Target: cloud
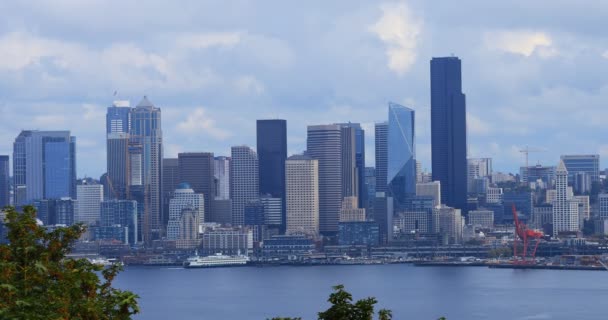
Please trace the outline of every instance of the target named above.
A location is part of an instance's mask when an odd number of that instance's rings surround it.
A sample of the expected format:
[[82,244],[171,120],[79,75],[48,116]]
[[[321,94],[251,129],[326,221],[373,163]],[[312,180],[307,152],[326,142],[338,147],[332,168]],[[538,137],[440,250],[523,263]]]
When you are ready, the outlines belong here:
[[204,49],[217,46],[224,47],[232,47],[238,44],[241,40],[241,34],[238,32],[211,32],[209,33],[201,33],[195,34],[193,33],[180,35],[176,40],[176,44],[179,46],[192,49]]
[[216,139],[220,140],[224,140],[232,136],[231,133],[223,129],[216,127],[215,122],[207,113],[205,109],[201,107],[195,109],[190,114],[187,119],[177,124],[177,130],[183,133],[191,135],[198,135],[202,133],[206,133]]
[[252,76],[241,76],[236,79],[235,84],[238,91],[245,94],[250,93],[257,95],[264,93],[265,89],[264,85],[258,80]]
[[472,113],[467,113],[467,129],[469,134],[474,134],[485,135],[491,132],[491,128],[488,123],[482,120],[476,116],[471,114]]
[[381,4],[382,15],[380,19],[368,29],[373,33],[385,44],[389,69],[395,72],[399,75],[405,74],[416,61],[416,49],[419,35],[422,28],[422,24],[420,20],[413,16],[408,6],[404,3]]
[[538,54],[541,58],[546,58],[554,56],[558,53],[557,49],[553,46],[553,39],[545,32],[521,30],[510,31],[506,31],[492,31],[484,33],[484,42],[486,47],[492,50],[498,50],[521,55],[528,57],[534,54]]

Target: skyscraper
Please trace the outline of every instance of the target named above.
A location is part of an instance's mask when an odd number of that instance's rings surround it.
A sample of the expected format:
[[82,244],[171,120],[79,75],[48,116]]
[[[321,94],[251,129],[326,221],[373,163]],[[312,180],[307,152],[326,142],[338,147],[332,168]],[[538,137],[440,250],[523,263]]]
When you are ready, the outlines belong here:
[[355,164],[357,175],[357,179],[358,187],[357,185],[358,197],[358,208],[367,208],[368,198],[366,189],[365,176],[365,132],[361,127],[360,123],[352,123],[340,123],[341,126],[345,127],[354,128],[355,132]]
[[317,237],[319,233],[320,213],[319,161],[309,156],[301,155],[295,155],[288,158],[286,162],[286,187],[287,221],[287,234],[305,234],[313,237]]
[[258,163],[257,153],[247,146],[233,146],[231,149],[230,187],[230,193],[232,200],[232,221],[233,225],[244,225],[244,210],[245,204],[252,200],[259,198]]
[[561,232],[575,232],[579,230],[578,202],[571,199],[568,194],[568,172],[563,161],[561,159],[555,171],[555,185],[556,195],[553,201],[553,236],[557,236]]
[[197,239],[199,227],[204,220],[204,198],[203,194],[197,193],[192,189],[188,183],[180,183],[176,189],[169,205],[170,211],[169,220],[167,230],[167,238],[171,240],[177,240],[182,242],[182,246],[191,246],[193,241]]
[[106,155],[107,161],[107,178],[110,194],[107,195],[109,199],[126,199],[128,194],[128,186],[130,185],[129,162],[129,133],[108,133],[106,141],[107,151]]
[[315,125],[308,126],[307,139],[307,155],[318,160],[319,192],[319,212],[320,232],[324,235],[329,236],[336,235],[338,231],[338,224],[342,198],[342,160],[341,127],[338,125]]
[[178,156],[179,179],[180,183],[188,183],[195,193],[204,195],[205,201],[205,215],[212,216],[213,207],[212,206],[216,193],[215,188],[215,177],[214,179],[215,165],[214,154],[207,152],[198,152],[194,153],[179,153]]
[[467,202],[467,153],[466,108],[465,96],[462,92],[461,69],[461,60],[456,57],[444,57],[440,58],[433,58],[430,64],[431,68],[431,132],[432,154],[432,169],[433,181],[440,181],[442,188],[442,196],[446,205],[460,209],[465,210]]
[[215,163],[214,168],[215,188],[216,192],[215,199],[218,200],[226,200],[230,199],[230,157],[221,156],[215,157],[214,162]]
[[0,209],[6,206],[10,205],[10,183],[9,162],[9,155],[0,155]]
[[561,160],[563,161],[566,168],[569,173],[568,180],[570,184],[573,184],[575,179],[575,175],[582,172],[586,174],[591,178],[591,182],[599,182],[599,171],[600,155],[596,154],[592,154],[590,155],[562,155]]
[[163,206],[163,223],[166,224],[168,223],[169,215],[169,203],[171,199],[175,190],[180,182],[178,160],[177,158],[164,158],[163,161],[163,173],[162,184]]
[[100,205],[104,198],[103,191],[103,186],[100,184],[81,184],[77,186],[77,201],[75,213],[75,221],[84,223],[90,225],[98,224],[100,220]]
[[[275,120],[257,120],[257,149],[259,161],[259,188],[260,194],[267,195],[277,198],[281,198],[284,205],[285,201],[285,161],[287,157],[287,124],[286,120],[273,119]],[[282,221],[285,221],[285,210],[282,210]],[[281,227],[281,231],[284,232],[286,227],[284,223]]]
[[138,202],[142,201],[142,234],[144,242],[149,243],[155,239],[160,239],[163,234],[163,228],[161,216],[162,204],[162,196],[161,192],[162,178],[163,145],[161,123],[161,110],[155,106],[144,96],[140,103],[130,113],[131,122],[129,156],[131,175],[131,185],[139,186],[142,196]]
[[356,161],[356,129],[351,126],[342,126],[341,129],[341,158],[342,164],[341,163],[342,171],[342,198],[349,197],[358,197],[359,193],[358,177],[358,173]]
[[388,159],[387,176],[387,189],[389,196],[393,198],[394,204],[394,208],[400,209],[404,207],[406,199],[416,194],[416,172],[415,149],[415,135],[414,131],[415,123],[415,115],[414,110],[394,103],[389,103],[388,141],[387,148]]
[[385,243],[388,239],[392,228],[392,214],[393,216],[392,202],[387,193],[387,180],[388,158],[388,122],[375,123],[375,146],[376,178],[376,190],[374,206],[374,220],[378,223],[381,243]]
[[127,228],[126,243],[133,244],[137,244],[138,228],[137,202],[132,200],[109,200],[101,202],[100,215],[100,226],[105,227],[120,226],[124,228]]
[[70,136],[70,131],[22,131],[15,140],[13,154],[14,163],[13,167],[16,193],[15,200],[16,205],[31,204],[33,200],[68,197],[76,198],[76,137]]

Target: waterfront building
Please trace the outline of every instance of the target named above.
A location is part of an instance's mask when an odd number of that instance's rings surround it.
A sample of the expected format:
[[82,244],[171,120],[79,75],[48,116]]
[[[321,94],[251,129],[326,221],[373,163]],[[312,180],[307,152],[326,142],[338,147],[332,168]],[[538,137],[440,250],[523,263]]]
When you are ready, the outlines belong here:
[[[179,182],[189,184],[192,189],[195,193],[204,195],[205,200],[204,211],[206,215],[213,216],[213,200],[216,194],[215,187],[215,161],[214,154],[209,152],[193,152],[189,153],[178,153],[178,160]],[[201,214],[200,219],[204,218]]]
[[[285,162],[287,158],[287,120],[273,119],[271,120],[257,120],[257,149],[259,161],[259,193],[265,195],[270,195],[271,197],[281,199],[282,203],[281,222],[286,221],[285,216],[286,212],[283,210],[285,201]],[[284,223],[279,227],[283,233],[286,229],[286,225]]]
[[388,195],[393,198],[394,204],[394,208],[399,209],[403,208],[406,198],[416,195],[415,129],[415,113],[412,109],[393,103],[389,103],[388,139],[387,146],[388,157],[387,178],[387,187]]
[[130,188],[132,187],[130,198],[137,201],[141,209],[141,227],[142,240],[149,245],[153,240],[160,239],[164,233],[164,227],[162,223],[162,195],[161,190],[162,184],[163,140],[161,124],[161,109],[154,106],[145,95],[140,102],[130,113],[131,126],[130,131],[130,141],[128,150],[130,166]]
[[31,204],[34,200],[60,198],[65,197],[76,198],[76,138],[70,135],[70,131],[48,131],[26,130],[21,132],[15,140],[13,146],[13,174],[16,193],[15,204],[20,205]]
[[319,161],[308,156],[302,155],[295,155],[288,158],[286,162],[286,178],[287,234],[304,234],[314,238],[318,236],[320,229],[320,200]]
[[319,230],[321,234],[328,236],[336,235],[338,231],[338,225],[342,196],[342,133],[340,125],[313,125],[307,127],[307,150],[306,154],[314,159],[318,160],[318,177],[319,217]]
[[444,244],[461,244],[462,240],[463,225],[463,221],[460,208],[459,209],[444,206],[439,208],[435,209],[436,213],[436,217],[434,219],[436,220],[435,227],[435,232],[439,233],[442,236]]
[[253,232],[249,228],[237,227],[231,228],[219,227],[217,228],[205,228],[202,235],[202,254],[207,255],[212,255],[217,253],[221,253],[227,255],[249,254],[253,248]]
[[487,210],[473,210],[469,212],[467,217],[468,221],[468,224],[474,226],[489,229],[494,227],[494,212]]
[[449,57],[433,58],[430,63],[431,67],[431,133],[432,167],[433,181],[440,181],[443,189],[442,197],[446,205],[459,209],[466,210],[467,204],[467,140],[466,117],[466,105],[465,96],[462,91],[461,68],[461,60],[455,56]]
[[246,203],[259,197],[258,166],[258,158],[256,152],[247,146],[233,146],[231,149],[230,186],[230,193],[232,201],[232,225],[239,226],[244,224],[244,208]]
[[357,197],[345,197],[343,200],[341,209],[340,214],[340,222],[355,221],[366,221],[366,213],[364,208],[358,208],[358,201]]
[[84,223],[88,225],[95,225],[99,223],[100,217],[100,203],[104,200],[103,187],[101,184],[81,184],[77,186],[77,199],[76,216],[75,221]]
[[556,194],[555,199],[553,202],[553,236],[558,236],[560,232],[574,232],[579,231],[579,218],[578,211],[579,213],[578,202],[570,199],[567,192],[568,184],[568,172],[563,161],[560,160],[555,173],[555,186]]
[[162,214],[163,216],[163,222],[165,225],[168,224],[169,216],[169,203],[173,196],[175,190],[180,183],[179,168],[179,163],[178,158],[163,158],[163,167],[162,171],[163,175],[162,180],[163,210]]
[[[121,239],[116,239],[132,245],[137,244],[138,232],[138,213],[137,202],[133,200],[113,200],[103,201],[100,205],[100,227],[114,227],[118,226],[125,233],[124,238],[121,234]],[[97,240],[111,240],[116,231],[109,229],[101,229],[95,236]]]
[[0,155],[0,210],[6,206],[8,206],[11,204],[10,197],[10,182],[9,159],[9,155]]
[[172,240],[176,240],[177,247],[182,248],[187,248],[194,247],[199,243],[197,242],[199,226],[201,229],[205,214],[204,195],[200,193],[196,193],[188,183],[180,183],[176,189],[173,197],[170,201],[169,208],[169,219],[167,229],[167,239]]
[[429,196],[433,197],[435,206],[441,206],[441,185],[439,181],[433,181],[435,182],[423,183],[416,183],[416,196]]
[[592,182],[599,182],[599,172],[600,154],[591,154],[589,155],[562,155],[561,158],[568,172],[568,180],[569,184],[574,184],[575,176],[579,173],[586,173],[590,178]]
[[219,156],[214,158],[214,169],[215,189],[216,193],[215,196],[215,200],[226,200],[230,199],[230,157]]
[[362,245],[367,246],[377,246],[379,243],[379,231],[378,224],[373,221],[341,221],[339,223],[338,244],[344,246]]
[[265,258],[283,258],[285,259],[291,256],[298,255],[302,255],[312,253],[315,249],[315,245],[312,239],[302,235],[276,235],[269,239],[265,239],[262,246],[262,253]]

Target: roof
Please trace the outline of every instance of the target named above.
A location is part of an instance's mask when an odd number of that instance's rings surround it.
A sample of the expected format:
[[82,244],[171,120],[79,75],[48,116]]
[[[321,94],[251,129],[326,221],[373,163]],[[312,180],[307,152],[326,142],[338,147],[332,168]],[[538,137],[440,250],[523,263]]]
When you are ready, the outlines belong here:
[[560,161],[556,169],[556,172],[566,172],[567,174],[567,170],[565,165],[563,161],[563,160],[560,159]]
[[155,108],[155,106],[148,100],[147,96],[144,96],[141,101],[140,101],[136,107],[139,108]]

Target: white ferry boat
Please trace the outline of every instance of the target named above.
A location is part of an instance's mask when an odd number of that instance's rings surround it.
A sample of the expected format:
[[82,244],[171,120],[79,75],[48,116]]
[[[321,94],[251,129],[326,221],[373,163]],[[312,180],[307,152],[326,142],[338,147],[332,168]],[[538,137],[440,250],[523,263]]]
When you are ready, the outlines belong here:
[[249,257],[242,255],[233,256],[225,255],[218,253],[214,255],[202,257],[196,253],[195,256],[189,257],[184,263],[184,268],[204,268],[219,267],[238,266],[242,266],[246,265],[249,261]]

